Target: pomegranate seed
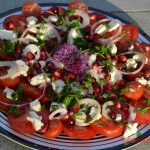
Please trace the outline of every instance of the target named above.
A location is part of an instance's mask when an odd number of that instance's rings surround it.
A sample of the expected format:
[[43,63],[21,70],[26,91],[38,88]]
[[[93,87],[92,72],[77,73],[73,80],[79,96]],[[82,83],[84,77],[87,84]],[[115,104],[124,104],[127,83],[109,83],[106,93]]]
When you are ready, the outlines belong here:
[[104,77],[105,81],[108,81],[110,78],[109,74],[105,74]]
[[44,68],[43,66],[43,70],[47,73],[51,70],[46,66]]
[[121,80],[117,81],[117,84],[118,88],[122,88],[124,86],[125,82],[124,80]]
[[85,31],[88,35],[89,34],[91,30],[91,26],[87,26],[86,28],[85,26]]
[[40,59],[42,60],[46,60],[47,58],[47,56],[45,52],[41,52],[40,55]]
[[27,57],[30,61],[31,60],[35,59],[35,55],[33,53],[29,52],[27,53]]
[[117,62],[119,57],[118,56],[118,55],[115,55],[114,58]]
[[61,120],[64,121],[68,120],[69,118],[70,117],[66,114],[67,115],[62,116]]
[[101,96],[100,96],[96,97],[96,98],[100,104],[103,104],[105,101],[103,97]]
[[115,104],[116,107],[120,109],[122,106],[121,102],[120,101],[116,101]]
[[94,63],[92,66],[93,69],[97,69],[99,66],[99,64],[98,63]]
[[53,13],[58,14],[59,10],[59,8],[55,6],[51,8],[51,10]]
[[111,59],[111,56],[108,54],[106,54],[106,57],[107,59]]
[[13,30],[17,27],[11,22],[10,22],[6,24],[6,29],[9,30]]
[[75,79],[75,77],[76,77],[74,73],[69,73],[68,75],[69,79]]
[[53,70],[54,68],[54,64],[52,62],[48,61],[47,60],[46,65],[50,70]]
[[113,100],[117,99],[117,95],[116,95],[112,93],[110,96],[110,99],[115,99]]
[[116,118],[116,114],[112,111],[111,110],[108,114],[110,118],[115,119]]
[[90,20],[94,21],[97,20],[98,16],[96,13],[91,13],[90,15],[89,13],[90,19]]
[[75,123],[74,119],[70,118],[67,120],[67,124],[70,125],[74,125]]
[[58,78],[61,78],[62,76],[62,72],[59,70],[58,70],[54,72],[54,76]]
[[112,90],[113,88],[113,84],[111,83],[107,83],[106,86],[107,91],[108,90]]
[[98,35],[97,33],[93,35],[93,40],[96,41],[100,38],[99,33]]
[[121,62],[125,62],[127,59],[127,57],[123,55],[119,56],[119,61]]
[[16,53],[21,54],[23,52],[21,48],[17,47],[19,48],[16,48]]
[[35,62],[33,65],[34,68],[36,69],[40,69],[41,68],[41,64],[39,62]]
[[144,70],[144,75],[147,79],[148,78],[150,77],[150,70],[149,69],[145,69],[147,70]]
[[117,68],[121,70],[123,68],[123,64],[122,63],[118,63],[117,66]]
[[96,86],[95,88],[94,86],[94,92],[97,94],[101,92],[101,87],[100,86]]
[[[75,112],[71,111],[68,113],[69,117],[73,117],[74,113]],[[71,107],[70,109],[72,109]]]
[[125,110],[128,110],[129,108],[129,104],[125,103],[123,106],[124,111]]
[[80,109],[80,105],[76,104],[77,105],[74,105],[72,109],[74,113],[75,111],[75,113],[78,112]]

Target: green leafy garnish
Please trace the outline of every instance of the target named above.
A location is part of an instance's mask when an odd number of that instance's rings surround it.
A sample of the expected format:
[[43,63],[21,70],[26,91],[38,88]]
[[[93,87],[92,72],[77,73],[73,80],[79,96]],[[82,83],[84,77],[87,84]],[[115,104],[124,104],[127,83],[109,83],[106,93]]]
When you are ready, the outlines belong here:
[[109,94],[107,93],[103,93],[102,97],[106,99],[110,98],[109,97]]
[[8,110],[8,113],[14,113],[19,114],[20,112],[20,110],[15,106],[10,106]]
[[67,98],[66,96],[63,102],[67,108],[71,103],[71,102],[73,99],[73,97],[69,96]]
[[147,108],[140,108],[138,111],[143,114],[147,113],[150,108],[150,107],[145,107]]
[[23,95],[23,90],[21,86],[19,86],[15,89],[17,90],[13,93],[12,93],[11,97],[13,98],[11,99],[15,101],[21,99]]
[[128,88],[130,87],[126,87],[122,88],[119,94],[119,96],[121,96],[130,89]]
[[126,36],[126,34],[124,32],[121,36],[121,38],[125,38]]
[[112,70],[114,66],[111,60],[104,60],[100,63],[105,67],[109,67],[110,70]]
[[59,16],[57,21],[56,24],[57,25],[62,26],[66,26],[66,22],[63,16]]
[[66,15],[70,16],[74,14],[75,12],[75,10],[69,9],[71,10],[66,10],[65,13]]
[[150,98],[149,98],[145,100],[146,104],[149,105],[150,105]]
[[88,41],[86,39],[77,38],[73,39],[74,46],[75,45],[81,49],[79,50],[83,50],[87,47]]
[[103,84],[105,80],[103,79],[105,78],[100,78],[98,84],[101,85]]
[[76,28],[80,27],[80,17],[78,17],[78,18],[69,25],[68,26],[69,31],[71,28]]
[[115,83],[113,88],[114,90],[118,90],[118,85],[116,84]]
[[137,132],[136,135],[137,137],[141,136],[141,132]]

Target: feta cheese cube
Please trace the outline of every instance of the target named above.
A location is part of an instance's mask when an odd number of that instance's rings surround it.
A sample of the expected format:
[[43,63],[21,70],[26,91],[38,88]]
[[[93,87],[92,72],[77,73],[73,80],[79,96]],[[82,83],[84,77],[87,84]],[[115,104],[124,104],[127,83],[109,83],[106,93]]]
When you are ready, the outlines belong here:
[[103,35],[107,30],[106,26],[102,24],[101,24],[95,29],[94,33],[96,33],[100,35]]
[[147,80],[145,79],[143,78],[145,77],[140,77],[142,78],[136,78],[135,80],[143,85],[146,85],[147,84]]
[[6,97],[7,98],[12,100],[12,94],[16,92],[14,90],[7,87],[6,87],[3,92],[5,93]]
[[32,111],[29,111],[29,117],[28,115],[27,120],[31,122],[33,126],[36,131],[39,131],[44,124],[42,122],[42,116],[39,116],[36,112]]
[[30,84],[34,86],[40,85],[47,82],[50,82],[50,78],[46,77],[43,73],[41,74],[39,74],[35,76],[32,78],[31,79]]
[[58,16],[54,15],[52,15],[48,17],[47,20],[51,22],[57,22],[58,20]]
[[131,51],[134,50],[134,45],[132,45],[127,49]]
[[134,61],[135,60],[138,61],[142,60],[141,59],[140,55],[136,54],[133,56]]
[[120,25],[121,24],[119,24],[117,19],[115,19],[110,22],[108,23],[110,24],[108,24],[110,28],[109,27],[109,32],[110,32],[117,29]]
[[116,116],[115,120],[117,121],[121,121],[122,119],[122,118],[121,114],[116,114]]
[[34,100],[34,101],[30,103],[30,109],[37,112],[40,111],[41,111],[41,105],[38,99]]
[[111,43],[107,45],[107,48],[110,49],[112,55],[115,55],[117,52],[117,48],[115,44],[113,43]]
[[33,16],[30,16],[26,18],[26,20],[28,24],[28,25],[32,25],[37,24],[35,23],[39,20],[37,18]]
[[93,64],[96,60],[97,56],[98,55],[93,54],[92,53],[89,57],[88,64],[91,68]]
[[136,63],[135,59],[133,59],[129,58],[128,60],[127,58],[126,64],[126,68],[129,69],[135,69],[137,66],[137,61]]
[[136,133],[137,133],[138,129],[137,130],[138,123],[128,123],[125,129],[125,131],[123,135],[124,138],[126,138]]
[[16,40],[17,38],[17,36],[15,32],[9,30],[3,29],[1,30],[0,31],[0,39],[4,40],[2,39],[7,40]]
[[60,94],[63,89],[65,85],[65,82],[62,80],[58,79],[58,80],[52,82],[52,86],[54,91],[59,94],[59,92]]

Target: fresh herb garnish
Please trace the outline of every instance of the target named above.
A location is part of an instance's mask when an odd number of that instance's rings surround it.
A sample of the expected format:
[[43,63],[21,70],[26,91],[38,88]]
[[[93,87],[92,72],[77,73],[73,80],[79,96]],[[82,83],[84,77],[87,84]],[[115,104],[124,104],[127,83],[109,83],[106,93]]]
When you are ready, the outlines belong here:
[[88,41],[86,39],[77,38],[73,39],[74,46],[75,45],[81,49],[79,50],[83,50],[87,47]]
[[114,66],[111,60],[104,60],[100,63],[105,67],[109,67],[110,70],[112,70]]
[[150,107],[145,107],[147,108],[140,108],[138,111],[143,114],[148,112],[148,111],[150,108]]
[[121,36],[121,38],[125,38],[126,36],[126,34],[124,32]]
[[122,88],[119,94],[119,96],[121,96],[130,89],[128,88],[130,87],[126,87]]
[[109,97],[109,94],[107,93],[103,93],[102,97],[106,99],[110,98]]
[[100,78],[98,84],[101,85],[103,84],[105,80],[103,79],[105,78]]
[[59,16],[57,21],[56,24],[57,25],[62,26],[66,26],[66,22],[63,16]]
[[17,90],[13,93],[12,93],[11,97],[13,98],[11,99],[15,101],[21,99],[23,95],[23,90],[21,86],[19,86],[15,89]]
[[137,137],[141,136],[141,132],[137,132],[136,135]]
[[146,104],[149,105],[150,105],[150,98],[149,98],[145,100]]
[[64,103],[67,108],[71,103],[71,102],[73,99],[73,97],[69,96],[67,98],[66,96],[63,102],[63,105]]
[[75,21],[71,21],[73,22],[69,25],[68,26],[68,30],[70,30],[72,28],[76,28],[80,27],[80,17],[78,17]]
[[15,106],[10,106],[8,110],[8,113],[14,113],[19,114],[20,112],[20,110]]
[[74,14],[75,12],[75,10],[69,9],[71,10],[66,10],[65,13],[65,15],[70,16]]
[[114,84],[113,88],[114,90],[118,90],[118,85],[116,84]]

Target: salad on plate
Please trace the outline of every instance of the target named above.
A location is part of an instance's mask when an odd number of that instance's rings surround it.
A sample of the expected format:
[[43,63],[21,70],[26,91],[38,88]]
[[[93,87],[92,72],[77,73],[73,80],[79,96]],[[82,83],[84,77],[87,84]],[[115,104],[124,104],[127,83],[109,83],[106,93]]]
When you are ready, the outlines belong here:
[[13,129],[20,133],[27,134],[31,134],[38,133],[47,138],[55,138],[62,133],[70,137],[77,139],[89,139],[93,138],[98,134],[111,138],[119,136],[126,138],[138,133],[138,125],[150,123],[150,44],[138,42],[138,37],[139,33],[137,24],[123,24],[119,19],[112,19],[100,13],[89,11],[87,5],[78,1],[74,1],[69,4],[67,8],[58,6],[51,7],[45,11],[42,11],[41,6],[34,2],[27,2],[22,5],[22,14],[13,14],[5,18],[2,29],[0,29],[0,110],[8,116],[8,122]]

